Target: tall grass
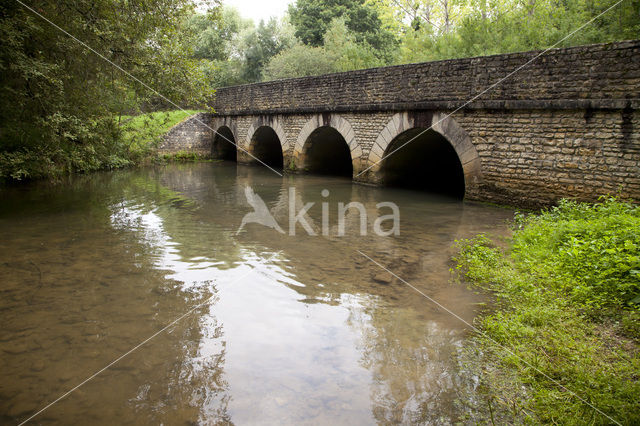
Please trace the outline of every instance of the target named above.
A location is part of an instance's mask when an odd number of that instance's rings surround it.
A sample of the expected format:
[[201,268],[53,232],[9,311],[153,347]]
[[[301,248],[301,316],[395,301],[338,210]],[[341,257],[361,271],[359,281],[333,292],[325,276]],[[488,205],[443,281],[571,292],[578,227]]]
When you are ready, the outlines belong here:
[[478,398],[469,398],[471,409],[489,423],[516,422],[574,424],[640,424],[640,206],[610,198],[596,204],[563,201],[556,207],[536,215],[517,217],[510,247],[502,251],[485,235],[458,242],[457,267],[462,277],[474,286],[490,290],[497,297],[494,308],[480,316],[477,325],[483,331],[473,338],[473,345],[461,354],[467,372],[479,378]]

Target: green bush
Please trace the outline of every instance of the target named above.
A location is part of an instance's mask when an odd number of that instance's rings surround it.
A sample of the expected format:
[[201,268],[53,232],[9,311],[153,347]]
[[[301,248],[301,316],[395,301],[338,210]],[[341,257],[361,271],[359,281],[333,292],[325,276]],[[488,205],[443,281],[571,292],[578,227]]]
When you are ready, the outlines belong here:
[[161,157],[155,160],[160,163],[175,162],[185,162],[202,161],[206,161],[210,158],[194,152],[184,151],[180,151],[170,154],[165,154]]
[[480,379],[461,399],[473,416],[499,423],[611,424],[614,420],[623,424],[640,424],[640,413],[637,409],[640,392],[640,307],[638,303],[638,271],[640,208],[633,204],[610,198],[596,204],[562,201],[558,206],[536,215],[518,216],[510,247],[506,250],[499,249],[486,235],[458,242],[457,269],[464,278],[475,286],[490,290],[497,299],[491,311],[483,313],[475,322],[480,332],[471,341],[471,345],[459,355],[467,374]]
[[579,303],[597,308],[606,307],[618,307],[639,302],[640,290],[640,207],[611,198],[594,205],[563,200],[559,205],[539,215],[531,216],[520,223],[521,228],[514,236],[514,256],[518,265],[530,271],[551,286],[556,286],[567,296]]

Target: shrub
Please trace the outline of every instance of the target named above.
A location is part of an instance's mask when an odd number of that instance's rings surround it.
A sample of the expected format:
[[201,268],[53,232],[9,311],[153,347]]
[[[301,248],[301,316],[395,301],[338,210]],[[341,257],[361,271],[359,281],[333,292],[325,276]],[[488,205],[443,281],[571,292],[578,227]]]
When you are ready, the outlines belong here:
[[596,205],[563,200],[558,206],[535,215],[518,215],[511,245],[507,251],[500,250],[484,235],[458,242],[457,269],[466,280],[495,294],[498,302],[491,311],[481,314],[475,323],[481,332],[472,338],[470,346],[459,354],[463,367],[468,374],[479,379],[461,399],[470,412],[493,422],[509,423],[609,424],[613,421],[638,425],[637,397],[640,393],[640,346],[640,318],[638,270],[640,210],[638,206],[609,197]]

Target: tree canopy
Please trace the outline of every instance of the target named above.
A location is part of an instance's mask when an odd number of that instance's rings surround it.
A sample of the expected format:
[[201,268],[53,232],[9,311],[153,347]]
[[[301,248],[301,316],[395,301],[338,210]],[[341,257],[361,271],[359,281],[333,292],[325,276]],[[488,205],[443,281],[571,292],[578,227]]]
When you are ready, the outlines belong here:
[[201,17],[194,19],[209,26],[200,29],[196,52],[212,52],[196,57],[211,59],[212,65],[203,68],[215,86],[220,86],[254,82],[261,80],[302,76],[388,65],[547,48],[554,45],[563,46],[637,38],[640,34],[640,1],[623,2],[564,40],[570,34],[615,4],[617,0],[388,0],[298,0],[288,9],[288,16],[279,21],[273,20],[256,25],[241,19],[239,13],[228,7],[223,8],[221,22],[207,21]]
[[290,5],[289,12],[291,22],[295,28],[295,34],[298,39],[305,44],[313,46],[323,45],[324,37],[332,21],[337,18],[342,18],[346,26],[353,34],[357,42],[365,42],[377,50],[387,50],[393,42],[393,35],[384,28],[378,14],[378,10],[372,5],[363,0],[297,0],[295,4]]
[[381,4],[391,7],[402,24],[400,29],[401,47],[394,62],[403,63],[483,55],[578,45],[638,38],[640,34],[640,1],[624,1],[616,6],[617,0],[507,0],[498,2],[485,0],[441,0],[437,1],[423,0],[379,0]]
[[247,47],[245,53],[246,66],[245,69],[245,78],[249,81],[260,81],[262,74],[264,68],[270,59],[285,49],[291,47],[294,43],[294,39],[291,33],[286,30],[283,26],[279,25],[276,20],[272,18],[267,22],[261,21],[256,29],[248,34],[245,41]]
[[[82,171],[121,166],[129,161],[127,149],[120,144],[114,120],[121,114],[138,110],[141,106],[160,107],[167,105],[166,97],[179,104],[199,104],[212,93],[190,49],[192,33],[183,29],[182,22],[193,10],[193,4],[187,0],[62,0],[54,2],[36,0],[28,3],[41,17],[17,2],[3,2],[0,6],[0,81],[4,95],[0,99],[0,177],[33,177],[72,170]],[[145,85],[122,73],[117,67],[126,70]],[[87,48],[84,43],[98,52],[105,60]],[[64,33],[61,29],[74,36],[77,40]]]

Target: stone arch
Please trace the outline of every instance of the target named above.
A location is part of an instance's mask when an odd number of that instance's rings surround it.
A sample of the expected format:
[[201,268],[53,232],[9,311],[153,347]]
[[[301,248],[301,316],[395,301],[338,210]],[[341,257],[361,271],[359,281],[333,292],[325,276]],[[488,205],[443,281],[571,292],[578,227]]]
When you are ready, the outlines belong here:
[[275,130],[269,126],[260,126],[255,131],[251,139],[248,150],[250,154],[250,162],[254,162],[262,164],[271,168],[280,169],[284,168],[284,154],[281,140]]
[[259,128],[264,126],[269,127],[276,133],[280,141],[283,153],[287,151],[287,140],[284,128],[279,117],[275,116],[261,116],[254,120],[248,129],[245,140],[245,145],[242,147],[251,153],[252,140],[255,133]]
[[[276,136],[279,142],[279,148],[284,156],[288,148],[287,140],[283,125],[279,116],[271,115],[262,115],[254,119],[248,128],[238,154],[241,163],[256,163],[259,156],[255,151],[256,143],[260,140],[256,137],[261,133],[266,129]],[[275,167],[281,167],[279,165]]]
[[305,158],[308,148],[307,142],[312,133],[324,127],[329,127],[335,130],[342,136],[348,147],[354,175],[360,168],[361,162],[362,150],[356,139],[353,127],[349,121],[343,117],[337,114],[324,113],[313,115],[304,125],[298,135],[293,150],[293,156],[297,169],[304,169],[306,165]]
[[237,122],[231,117],[214,117],[211,124],[211,129],[215,137],[216,132],[222,127],[228,127],[233,135],[235,140],[237,141],[238,130],[237,129]]
[[238,141],[237,136],[237,130],[234,122],[226,118],[222,120],[216,120],[213,122],[211,152],[213,158],[216,158],[235,161],[237,160],[237,145]]
[[369,172],[370,180],[379,182],[382,178],[381,171],[384,156],[390,154],[389,148],[396,137],[409,130],[418,128],[431,129],[446,139],[455,151],[461,164],[464,177],[465,193],[474,192],[482,182],[481,160],[475,147],[466,131],[450,116],[444,113],[424,111],[426,112],[408,112],[396,113],[388,122],[379,134],[368,155],[367,164],[370,168]]

